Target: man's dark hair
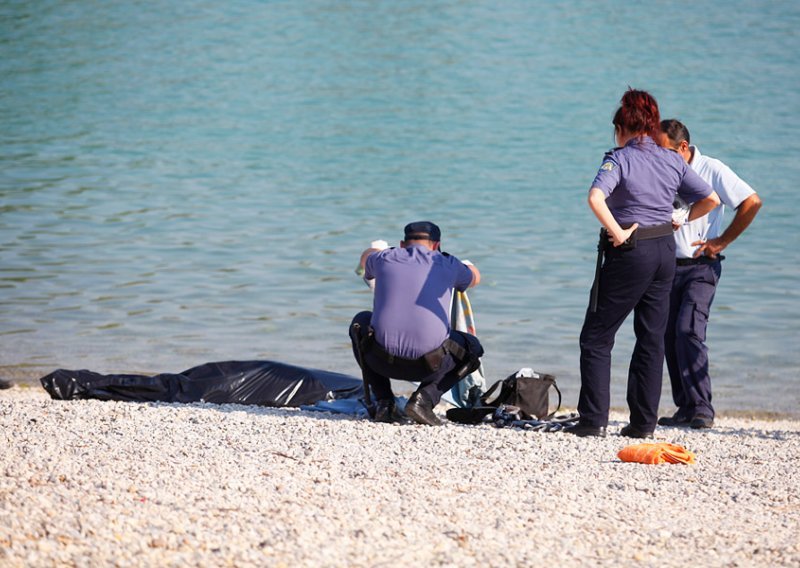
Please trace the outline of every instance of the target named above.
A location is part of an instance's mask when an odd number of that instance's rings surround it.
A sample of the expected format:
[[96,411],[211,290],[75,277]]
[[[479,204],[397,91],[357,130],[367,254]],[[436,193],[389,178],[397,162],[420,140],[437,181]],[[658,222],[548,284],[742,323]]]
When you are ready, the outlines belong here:
[[684,140],[689,144],[691,143],[689,132],[685,125],[676,119],[667,119],[662,121],[661,122],[661,128],[663,132],[669,139],[672,144],[678,144]]

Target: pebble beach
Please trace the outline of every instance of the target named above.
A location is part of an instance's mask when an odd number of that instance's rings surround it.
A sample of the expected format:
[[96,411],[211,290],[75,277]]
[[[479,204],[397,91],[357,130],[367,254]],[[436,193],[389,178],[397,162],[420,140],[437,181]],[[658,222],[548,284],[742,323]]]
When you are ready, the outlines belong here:
[[447,423],[442,427],[383,424],[328,413],[234,405],[141,403],[51,400],[42,389],[16,387],[0,393],[0,566],[383,566],[406,565],[465,566],[528,566],[557,563],[586,566],[800,566],[800,421],[720,416],[711,431],[659,427],[655,439],[682,445],[697,455],[694,465],[645,465],[620,462],[616,452],[635,441],[615,435],[626,422],[626,414],[614,412],[606,439],[581,439],[570,435]]

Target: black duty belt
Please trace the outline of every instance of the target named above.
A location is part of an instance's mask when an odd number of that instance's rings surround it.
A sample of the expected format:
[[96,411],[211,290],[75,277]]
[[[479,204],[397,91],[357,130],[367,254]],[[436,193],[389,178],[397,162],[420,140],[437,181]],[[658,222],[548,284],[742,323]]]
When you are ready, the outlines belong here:
[[713,264],[725,259],[724,255],[719,255],[715,258],[711,258],[703,256],[696,258],[677,258],[676,261],[677,266],[689,266],[694,265]]
[[658,238],[674,234],[674,230],[671,222],[663,224],[649,227],[641,227],[637,228],[636,232],[638,240],[646,240]]
[[440,346],[416,359],[408,359],[396,356],[386,351],[374,338],[371,329],[362,346],[363,351],[376,356],[391,365],[395,365],[410,373],[419,374],[420,378],[438,370],[446,354],[450,353],[458,361],[464,360],[468,353],[460,344],[448,337]]
[[[628,239],[617,248],[621,251],[631,250],[636,248],[636,243],[640,240],[647,240],[670,236],[673,234],[674,230],[671,222],[649,227],[638,227],[631,235]],[[603,258],[606,251],[614,248],[609,241],[607,229],[601,228],[597,251],[597,257],[595,275],[590,295],[590,312],[596,312],[599,298],[599,284]],[[629,227],[623,227],[625,230]]]

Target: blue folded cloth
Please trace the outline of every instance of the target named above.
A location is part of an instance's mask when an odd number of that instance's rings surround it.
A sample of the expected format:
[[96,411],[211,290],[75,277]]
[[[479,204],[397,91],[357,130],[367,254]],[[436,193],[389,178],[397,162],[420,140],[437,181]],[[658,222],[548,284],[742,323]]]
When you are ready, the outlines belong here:
[[[351,415],[360,418],[368,418],[368,413],[362,399],[348,398],[349,399],[325,400],[319,401],[313,405],[302,405],[299,407],[303,410],[328,412]],[[407,397],[395,397],[396,408],[402,413],[407,402]]]

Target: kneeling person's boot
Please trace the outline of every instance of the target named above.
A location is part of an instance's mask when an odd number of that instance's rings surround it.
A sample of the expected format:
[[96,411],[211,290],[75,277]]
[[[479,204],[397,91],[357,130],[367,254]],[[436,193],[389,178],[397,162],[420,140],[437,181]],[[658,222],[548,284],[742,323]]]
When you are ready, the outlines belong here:
[[424,393],[417,391],[410,398],[405,408],[406,414],[417,423],[435,426],[443,424],[433,411],[433,404]]
[[395,403],[394,399],[389,399],[385,400],[378,400],[375,407],[374,421],[379,422],[389,423],[393,422],[394,418]]

